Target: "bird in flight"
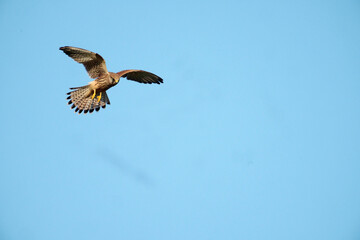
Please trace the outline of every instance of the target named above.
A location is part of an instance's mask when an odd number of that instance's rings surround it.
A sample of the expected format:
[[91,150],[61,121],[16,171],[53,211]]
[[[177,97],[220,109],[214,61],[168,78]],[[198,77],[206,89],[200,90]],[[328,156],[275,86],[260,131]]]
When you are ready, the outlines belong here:
[[79,63],[83,64],[90,77],[95,80],[92,81],[87,85],[79,87],[69,88],[73,91],[67,92],[69,102],[68,103],[70,106],[72,103],[71,109],[77,108],[74,111],[80,113],[92,113],[94,110],[99,111],[100,107],[105,108],[107,104],[110,104],[106,91],[117,84],[121,77],[141,83],[150,84],[154,83],[158,84],[163,83],[163,79],[155,74],[141,70],[124,70],[116,73],[108,72],[104,59],[99,54],[80,48],[66,46],[60,48],[64,53]]

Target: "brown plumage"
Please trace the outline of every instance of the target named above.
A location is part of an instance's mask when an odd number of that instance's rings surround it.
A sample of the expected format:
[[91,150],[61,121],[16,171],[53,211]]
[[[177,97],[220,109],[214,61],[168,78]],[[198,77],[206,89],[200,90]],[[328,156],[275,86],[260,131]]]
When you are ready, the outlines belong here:
[[163,83],[163,79],[152,73],[141,70],[124,70],[117,73],[108,72],[105,61],[100,55],[84,49],[66,46],[60,48],[64,53],[79,63],[83,64],[88,73],[91,78],[95,79],[85,86],[80,87],[70,88],[72,91],[68,93],[68,103],[73,110],[75,107],[75,112],[82,113],[92,113],[94,110],[99,111],[100,108],[105,108],[107,104],[110,104],[106,91],[117,84],[121,77],[141,83],[150,84],[154,83],[158,84]]

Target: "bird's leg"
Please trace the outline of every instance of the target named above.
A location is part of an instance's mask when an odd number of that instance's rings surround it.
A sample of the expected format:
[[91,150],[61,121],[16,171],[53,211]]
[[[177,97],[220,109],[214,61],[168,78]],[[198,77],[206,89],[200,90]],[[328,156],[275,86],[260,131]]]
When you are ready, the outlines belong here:
[[94,92],[91,99],[94,99],[96,95],[96,89],[94,89]]
[[102,95],[102,92],[101,91],[98,97],[97,96],[98,101],[99,103]]

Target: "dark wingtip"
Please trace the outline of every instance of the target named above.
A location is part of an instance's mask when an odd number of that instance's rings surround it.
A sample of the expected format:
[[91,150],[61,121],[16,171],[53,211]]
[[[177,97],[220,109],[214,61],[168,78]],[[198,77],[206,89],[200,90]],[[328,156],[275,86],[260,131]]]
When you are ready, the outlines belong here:
[[84,114],[87,114],[89,110],[87,108],[85,111],[84,109]]
[[65,46],[61,47],[58,49],[63,51],[67,49],[68,48],[70,47],[68,46]]
[[103,105],[102,108],[105,109],[106,107],[106,105]]
[[78,106],[75,110],[75,112],[79,111],[79,110]]
[[163,83],[163,80],[160,76],[158,80],[160,83],[157,84]]
[[68,96],[67,99],[71,99],[71,96]]
[[98,112],[100,109],[100,107],[96,107],[98,108],[94,109]]
[[71,105],[72,104],[72,100],[71,99],[68,103],[68,105]]
[[71,109],[74,109],[75,108],[75,104],[74,103],[71,107]]
[[78,113],[79,114],[81,114],[83,110],[81,108]]
[[91,114],[94,110],[95,109],[90,109],[89,111]]

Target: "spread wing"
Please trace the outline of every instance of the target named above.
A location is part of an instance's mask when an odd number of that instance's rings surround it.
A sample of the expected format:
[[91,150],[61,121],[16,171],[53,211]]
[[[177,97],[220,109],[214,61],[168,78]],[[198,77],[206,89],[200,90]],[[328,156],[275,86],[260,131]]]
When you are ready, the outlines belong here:
[[85,67],[88,73],[91,78],[97,78],[102,75],[108,73],[106,66],[105,61],[99,54],[83,49],[74,47],[67,46],[59,48],[64,52],[64,53],[73,59],[77,62],[83,64]]
[[120,77],[121,77],[141,83],[150,84],[154,83],[158,84],[163,83],[163,79],[160,77],[152,73],[141,70],[124,70],[117,73]]

